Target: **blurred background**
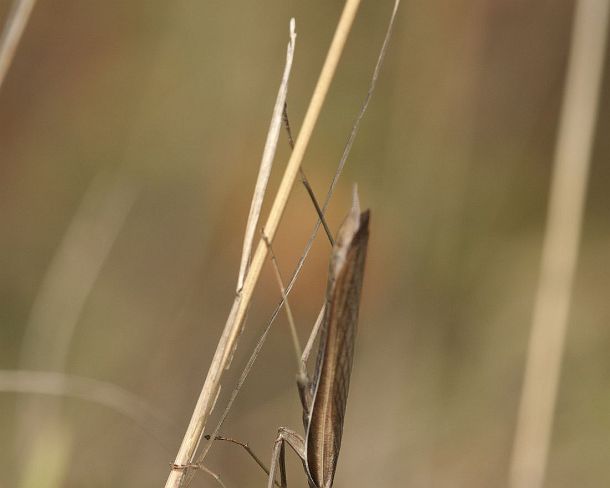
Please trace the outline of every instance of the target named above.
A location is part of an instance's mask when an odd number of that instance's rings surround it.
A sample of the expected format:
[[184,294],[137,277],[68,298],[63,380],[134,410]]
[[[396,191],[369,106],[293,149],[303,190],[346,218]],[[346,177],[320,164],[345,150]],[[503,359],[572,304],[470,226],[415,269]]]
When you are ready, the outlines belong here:
[[[297,45],[288,98],[292,129],[297,133],[344,2],[318,0],[127,2],[57,0],[37,3],[0,96],[0,368],[48,373],[0,381],[0,487],[162,486],[182,438],[232,302],[249,203],[284,62],[289,18],[296,17]],[[349,208],[351,185],[358,181],[362,205],[372,208],[371,234],[355,362],[336,486],[491,487],[506,484],[539,265],[551,167],[574,9],[572,1],[471,1],[403,2],[378,86],[327,214],[334,231]],[[609,158],[610,102],[606,82],[603,86],[583,233],[547,476],[547,487],[606,486],[610,483],[610,300]],[[303,165],[320,200],[324,196],[367,88],[393,4],[364,0]],[[303,431],[289,332],[282,312],[221,433],[247,441],[266,462],[279,425]],[[226,374],[214,419],[219,415],[238,376],[281,295],[266,264],[232,367]],[[321,232],[290,299],[303,343],[322,303],[330,248]],[[291,274],[316,219],[304,188],[296,184],[274,245],[284,276]],[[206,461],[228,487],[265,486],[266,476],[238,447],[217,443]],[[290,151],[283,133],[269,189],[272,196]],[[289,453],[289,486],[307,487],[300,462]],[[199,472],[192,486],[217,486],[211,477]],[[6,18],[11,1],[1,0],[0,18]]]

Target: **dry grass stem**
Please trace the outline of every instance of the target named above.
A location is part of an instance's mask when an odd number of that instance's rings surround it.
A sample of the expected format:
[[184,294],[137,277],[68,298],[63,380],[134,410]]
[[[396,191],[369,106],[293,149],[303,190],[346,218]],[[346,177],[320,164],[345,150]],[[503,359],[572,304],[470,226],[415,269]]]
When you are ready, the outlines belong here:
[[290,20],[290,41],[287,49],[286,62],[280,86],[274,107],[260,166],[256,184],[247,222],[244,240],[237,286],[237,293],[241,290],[251,256],[251,252],[255,233],[258,223],[265,193],[275,155],[285,107],[290,73],[294,56],[294,51],[296,38],[294,18]]
[[568,68],[555,155],[542,257],[541,268],[534,309],[524,381],[510,470],[510,487],[515,488],[539,488],[543,486],[548,455],[574,276],[576,268],[594,131],[599,99],[607,32],[609,2],[605,0],[579,0],[576,7]]
[[0,40],[0,90],[8,72],[23,33],[35,4],[37,0],[15,0],[6,21]]
[[[220,381],[224,370],[228,367],[241,330],[242,323],[267,254],[267,247],[261,238],[257,248],[241,292],[237,297],[219,342],[190,422],[175,460],[175,465],[180,466],[187,465],[192,461],[202,436],[204,428],[220,391]],[[272,241],[278,226],[299,168],[313,131],[334,74],[359,4],[359,0],[347,0],[304,120],[302,128],[286,168],[264,229],[264,234]],[[166,488],[180,486],[185,478],[185,469],[172,469],[166,483]]]

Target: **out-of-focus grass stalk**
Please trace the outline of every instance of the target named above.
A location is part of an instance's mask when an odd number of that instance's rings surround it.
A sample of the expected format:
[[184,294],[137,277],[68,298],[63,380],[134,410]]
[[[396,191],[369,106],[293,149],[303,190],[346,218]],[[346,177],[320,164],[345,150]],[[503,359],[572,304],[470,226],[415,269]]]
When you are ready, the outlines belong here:
[[543,486],[547,462],[573,283],[577,261],[594,130],[598,106],[607,34],[609,0],[579,0],[576,5],[568,67],[555,154],[542,256],[540,275],[534,309],[523,388],[517,423],[510,470],[510,488],[539,488]]
[[0,370],[0,392],[9,392],[34,395],[47,395],[61,397],[71,397],[102,405],[129,418],[145,430],[154,435],[165,432],[169,427],[167,417],[153,408],[142,398],[114,384],[98,380],[62,373],[43,371],[11,370]]
[[[236,299],[230,313],[207,374],[206,379],[175,460],[175,467],[171,470],[165,486],[169,488],[178,488],[185,478],[185,470],[179,467],[191,463],[201,439],[203,431],[220,391],[220,383],[223,372],[228,367],[241,331],[243,321],[268,251],[267,246],[262,238],[259,242],[244,282],[242,292]],[[338,24],[325,61],[304,119],[303,124],[276,195],[263,231],[266,238],[272,241],[276,232],[304,155],[332,80],[361,0],[347,0]]]
[[58,248],[49,265],[34,301],[26,327],[22,346],[20,364],[25,369],[31,367],[61,371],[65,368],[66,359],[75,327],[88,297],[124,222],[138,192],[136,185],[122,173],[113,175],[103,174],[97,176],[86,191],[78,209],[72,219]]
[[[110,178],[98,176],[88,189],[47,270],[33,305],[26,328],[21,353],[20,368],[24,370],[33,369],[51,370],[58,373],[64,371],[74,331],[86,302],[137,194],[137,187],[122,174]],[[62,427],[61,410],[61,399],[43,406],[30,398],[21,400],[19,410],[18,449],[31,454],[18,457],[25,461],[21,473],[22,487],[50,488],[63,485],[63,477],[67,471],[67,464],[50,466],[54,462],[68,463],[70,436]],[[53,457],[44,455],[51,450],[59,450],[66,455]],[[53,474],[42,478],[34,474],[41,470]]]
[[37,0],[15,0],[6,21],[0,40],[0,90],[5,79],[26,26],[36,1]]

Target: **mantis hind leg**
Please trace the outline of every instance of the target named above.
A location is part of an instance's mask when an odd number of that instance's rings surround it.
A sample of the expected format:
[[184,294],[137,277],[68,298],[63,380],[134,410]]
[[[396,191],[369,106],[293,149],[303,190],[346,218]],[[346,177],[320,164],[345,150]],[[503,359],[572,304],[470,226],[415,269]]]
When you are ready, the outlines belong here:
[[281,427],[278,431],[278,435],[274,444],[268,483],[268,488],[273,488],[275,480],[277,466],[279,466],[280,474],[280,483],[283,488],[287,486],[285,459],[285,443],[289,445],[304,463],[306,464],[304,439],[301,436],[292,430]]

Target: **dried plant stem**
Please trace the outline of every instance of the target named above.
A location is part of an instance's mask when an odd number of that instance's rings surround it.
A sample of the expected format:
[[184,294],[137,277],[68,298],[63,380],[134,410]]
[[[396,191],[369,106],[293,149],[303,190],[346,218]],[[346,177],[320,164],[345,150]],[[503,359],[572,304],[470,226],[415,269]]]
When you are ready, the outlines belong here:
[[555,156],[540,274],[533,316],[523,388],[510,469],[510,488],[539,488],[543,486],[548,455],[571,297],[574,274],[576,267],[593,138],[599,98],[607,32],[609,0],[580,0],[576,6],[569,62]]
[[[190,422],[175,460],[175,465],[172,469],[166,483],[166,488],[181,486],[187,472],[179,466],[187,465],[192,461],[202,436],[203,431],[220,390],[220,381],[224,370],[228,367],[241,330],[243,320],[268,251],[266,244],[261,238],[257,248],[240,294],[236,298],[218,345]],[[289,160],[264,229],[264,234],[271,242],[274,237],[303,157],[319,115],[358,8],[360,0],[347,0],[315,89],[293,152]]]
[[249,214],[246,227],[236,292],[241,291],[250,260],[252,247],[266,189],[276,151],[282,121],[284,117],[288,85],[294,54],[296,36],[294,19],[290,20],[290,41],[288,45],[285,67],[282,79],[274,107],[272,118],[265,145]]
[[11,10],[7,18],[2,35],[0,39],[0,89],[5,79],[26,26],[36,1],[34,0],[15,0]]

